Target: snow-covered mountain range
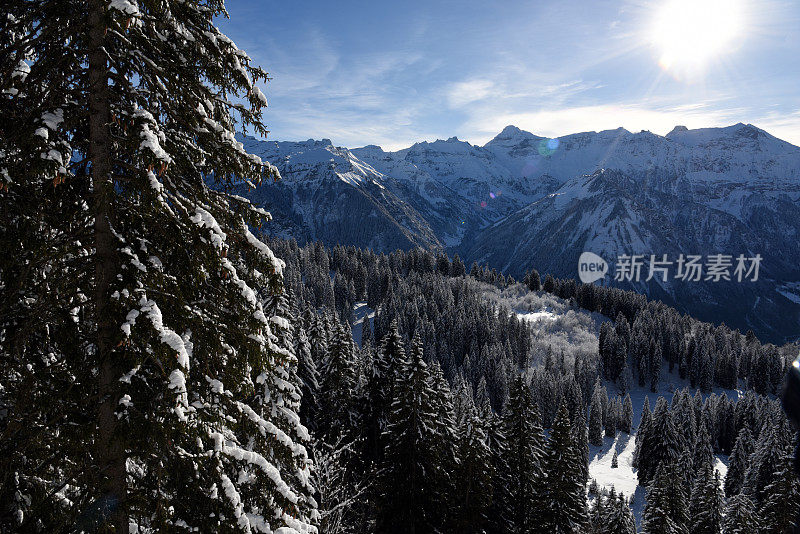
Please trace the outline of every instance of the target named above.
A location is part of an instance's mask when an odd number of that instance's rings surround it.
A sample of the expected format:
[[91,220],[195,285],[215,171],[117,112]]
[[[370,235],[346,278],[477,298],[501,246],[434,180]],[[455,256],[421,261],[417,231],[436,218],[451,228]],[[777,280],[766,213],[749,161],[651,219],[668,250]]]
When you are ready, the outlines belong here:
[[280,233],[302,242],[313,240],[386,250],[419,246],[459,253],[465,261],[478,260],[518,277],[531,267],[563,277],[577,277],[577,260],[582,251],[592,251],[612,263],[621,254],[664,255],[676,260],[679,254],[763,256],[758,282],[691,282],[655,277],[649,282],[625,283],[705,320],[725,322],[743,330],[751,329],[768,341],[783,342],[800,336],[800,149],[752,125],[738,124],[728,127],[690,130],[679,126],[665,136],[622,129],[581,133],[548,140],[510,125],[482,147],[453,138],[422,143],[391,153],[373,145],[354,149],[335,147],[330,141],[278,142],[242,138],[246,148],[277,165],[284,179],[243,194],[272,211]]

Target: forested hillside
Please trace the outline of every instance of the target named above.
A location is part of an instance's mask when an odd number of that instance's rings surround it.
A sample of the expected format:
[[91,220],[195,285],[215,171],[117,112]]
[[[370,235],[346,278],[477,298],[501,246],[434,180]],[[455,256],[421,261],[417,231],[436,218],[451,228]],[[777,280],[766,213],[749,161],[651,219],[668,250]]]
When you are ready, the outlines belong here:
[[[412,523],[418,531],[479,532],[485,531],[632,532],[631,496],[589,482],[589,447],[619,433],[632,434],[636,444],[633,462],[640,486],[648,488],[639,527],[645,532],[719,532],[724,517],[726,532],[747,532],[753,524],[774,525],[763,532],[784,532],[798,507],[798,486],[791,467],[794,435],[775,397],[791,355],[788,350],[759,343],[751,336],[699,322],[635,294],[546,277],[540,289],[538,273],[530,273],[522,284],[474,264],[468,271],[460,260],[419,250],[386,255],[342,246],[329,250],[318,243],[300,247],[290,240],[268,242],[287,262],[287,316],[297,317],[295,343],[303,393],[302,414],[316,440],[319,501],[323,531],[346,532],[344,525],[363,525],[367,531],[406,532]],[[688,383],[669,398],[646,399],[635,428],[630,390],[658,391],[659,379]],[[729,457],[728,475],[723,480],[715,469],[715,455]],[[715,387],[734,391],[734,396],[709,394]],[[351,323],[356,323],[360,345],[351,336]],[[586,346],[585,333],[590,332],[595,344]]]
[[[641,295],[527,272],[522,282],[441,252],[438,234],[456,242],[499,215],[469,219],[460,199],[430,221],[376,179],[382,174],[343,151],[302,143],[303,156],[292,161],[282,147],[261,154],[283,161],[264,161],[240,141],[243,133],[268,134],[262,113],[268,102],[259,86],[271,78],[216,25],[227,13],[223,1],[146,0],[11,0],[0,18],[0,480],[0,532],[42,533],[443,534],[447,533],[694,534],[789,533],[800,508],[800,483],[791,463],[796,437],[776,398],[797,347],[763,344],[752,334],[704,323]],[[310,242],[279,239],[299,221],[280,221],[242,195],[281,180],[279,166],[292,174],[304,209],[330,242],[344,230],[376,248],[428,246],[390,253]],[[437,157],[443,143],[447,154],[490,154],[453,140],[389,156],[374,147],[359,151],[389,169],[442,164],[454,187],[477,199],[490,184],[457,178],[469,161]],[[506,185],[518,188],[515,210],[543,192],[521,188],[507,167],[489,164]],[[428,203],[448,191],[429,184],[405,191]],[[355,228],[309,208],[323,196],[330,213],[354,216]],[[778,222],[764,228],[795,228],[794,208],[785,207]],[[494,145],[510,158],[511,129]]]

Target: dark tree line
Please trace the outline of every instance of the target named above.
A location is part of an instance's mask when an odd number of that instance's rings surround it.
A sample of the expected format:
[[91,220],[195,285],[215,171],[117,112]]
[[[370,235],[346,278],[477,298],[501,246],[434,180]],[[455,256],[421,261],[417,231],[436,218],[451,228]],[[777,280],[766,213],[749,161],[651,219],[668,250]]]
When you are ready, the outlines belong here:
[[[755,387],[755,373],[739,374],[746,353],[778,364],[761,366],[780,377],[785,355],[751,337],[695,321],[657,303],[649,303],[629,293],[610,289],[605,298],[621,300],[598,311],[616,312],[615,321],[602,323],[597,355],[532,354],[529,330],[510,311],[486,302],[474,280],[502,286],[515,282],[475,265],[467,276],[457,260],[419,250],[382,255],[341,246],[329,251],[315,243],[301,248],[288,241],[270,243],[288,262],[286,274],[302,324],[295,330],[308,332],[309,356],[297,371],[305,379],[303,408],[319,414],[305,420],[316,437],[316,448],[342,448],[347,459],[335,465],[353,490],[349,496],[331,491],[334,501],[320,500],[322,518],[331,517],[325,510],[344,502],[348,523],[385,533],[412,523],[416,529],[461,532],[631,532],[630,497],[596,490],[589,509],[585,498],[589,445],[620,432],[637,432],[634,461],[641,484],[648,488],[642,527],[648,532],[743,532],[756,520],[773,526],[769,532],[784,532],[798,504],[796,485],[786,469],[793,436],[778,405]],[[697,367],[695,383],[685,374],[696,393],[678,389],[670,402],[660,397],[652,412],[647,401],[638,428],[634,428],[633,402],[626,391],[638,385],[656,389],[659,366],[681,372],[676,350],[705,355],[690,360]],[[738,374],[752,387],[736,402],[724,394],[701,395],[700,390],[719,384],[718,366],[735,353]],[[354,303],[362,301],[375,312],[374,320],[360,322],[361,346],[349,337]],[[723,482],[716,473],[714,454],[730,454],[730,472]],[[557,295],[563,282],[547,277],[544,285]],[[715,365],[710,385],[708,367],[698,365],[702,360]],[[622,392],[610,394],[602,379],[618,388]],[[329,387],[346,389],[347,395],[325,391]],[[779,381],[770,377],[768,391]],[[530,274],[525,285],[536,286]]]

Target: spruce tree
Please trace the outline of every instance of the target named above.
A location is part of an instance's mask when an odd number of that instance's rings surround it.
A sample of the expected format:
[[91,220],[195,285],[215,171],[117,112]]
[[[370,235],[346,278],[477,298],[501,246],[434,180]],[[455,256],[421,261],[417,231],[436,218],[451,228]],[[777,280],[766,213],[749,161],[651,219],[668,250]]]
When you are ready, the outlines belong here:
[[530,291],[537,291],[541,290],[541,281],[539,273],[536,269],[532,269],[531,271],[527,272],[523,280],[526,285]]
[[367,405],[366,409],[368,413],[366,422],[366,451],[372,451],[373,459],[380,459],[380,435],[385,429],[390,408],[390,403],[394,393],[393,388],[398,375],[403,369],[406,362],[406,354],[403,345],[403,340],[399,332],[397,321],[395,320],[390,324],[388,332],[381,342],[374,359],[372,369],[368,370],[369,374],[367,378]]
[[[60,0],[52,3],[11,1],[3,20],[2,91],[2,199],[22,237],[39,236],[2,263],[2,280],[24,297],[17,314],[1,314],[3,398],[10,399],[13,448],[2,442],[2,502],[16,502],[11,529],[57,531],[69,523],[85,530],[128,532],[132,525],[153,531],[171,530],[181,523],[203,531],[293,528],[304,533],[313,529],[305,430],[296,416],[298,398],[293,347],[283,345],[278,335],[286,319],[266,314],[256,292],[280,293],[283,263],[250,232],[269,216],[223,190],[237,182],[253,185],[279,176],[274,167],[247,153],[233,135],[236,124],[267,134],[260,114],[267,101],[255,83],[267,76],[214,25],[214,17],[226,15],[221,0],[195,4],[171,0],[155,3]],[[53,391],[65,391],[64,404],[52,410],[46,400]],[[71,442],[55,455],[49,434]],[[17,238],[3,231],[4,251]],[[27,263],[30,254],[48,253]]]
[[610,400],[604,423],[605,429],[605,436],[613,439],[615,437],[617,428],[617,423],[620,416],[618,403],[614,400]]
[[577,465],[579,469],[579,478],[585,486],[589,476],[589,468],[590,454],[588,436],[588,430],[583,410],[577,412],[572,425],[573,442]]
[[706,424],[701,422],[693,448],[693,472],[698,473],[704,472],[707,467],[713,468],[715,464],[715,459],[711,442],[711,438]]
[[632,430],[633,422],[633,408],[631,399],[630,394],[626,394],[623,405],[623,410],[620,425],[620,429],[628,434],[630,434]]
[[747,469],[742,487],[742,491],[748,494],[753,500],[757,507],[763,506],[766,488],[775,480],[775,468],[781,463],[781,459],[784,452],[777,435],[776,423],[767,420],[764,424],[752,455],[750,455]]
[[725,514],[722,521],[722,532],[725,534],[750,534],[759,531],[762,522],[752,501],[746,494],[738,493],[729,498],[728,502],[725,508]]
[[[590,534],[602,534],[605,530],[607,518],[607,497],[606,490],[596,493],[596,497],[592,503],[589,512]],[[591,489],[594,484],[596,489],[596,481],[593,480],[590,486],[590,496],[592,493]]]
[[658,464],[670,465],[679,457],[680,449],[677,433],[674,427],[671,414],[666,401],[663,397],[659,397],[651,419],[639,444],[637,459],[639,484],[647,485],[654,475]]
[[545,502],[543,493],[545,452],[545,441],[543,431],[540,425],[538,409],[532,400],[530,390],[522,375],[517,375],[512,383],[509,399],[504,409],[503,418],[503,432],[506,452],[504,460],[506,471],[501,482],[501,495],[502,517],[506,531],[516,533],[533,532],[541,529]]
[[411,353],[400,369],[394,380],[387,425],[381,436],[384,455],[379,467],[377,485],[378,492],[376,526],[378,531],[387,533],[424,532],[435,532],[443,528],[446,518],[449,476],[443,467],[442,454],[446,452],[439,426],[440,409],[445,408],[437,403],[437,393],[432,382],[430,369],[423,359],[423,348],[419,338],[415,338]]
[[606,534],[636,534],[635,518],[631,509],[623,494],[619,494],[617,498],[609,498],[605,515],[602,522],[604,526],[602,532]]
[[454,487],[455,507],[452,525],[453,531],[478,534],[486,530],[488,513],[492,500],[492,468],[491,453],[482,421],[474,404],[469,404],[464,414],[458,422],[457,433],[457,454],[459,461],[454,474]]
[[787,450],[780,460],[778,464],[774,466],[774,473],[773,480],[764,490],[763,502],[759,514],[761,521],[760,531],[769,534],[788,534],[795,531],[794,525],[800,511],[800,483],[793,468],[793,453]]
[[490,412],[488,416],[484,415],[484,422],[486,430],[487,444],[491,453],[490,471],[492,475],[491,489],[492,493],[491,503],[487,511],[487,517],[488,531],[495,532],[504,532],[507,527],[507,515],[505,509],[505,499],[504,494],[510,471],[507,441],[503,430],[504,424],[503,418]]
[[662,463],[658,467],[654,476],[648,488],[642,518],[642,528],[644,533],[651,534],[688,534],[688,504],[681,478],[674,466],[668,466]]
[[320,411],[317,423],[320,437],[330,444],[340,441],[339,436],[346,442],[354,439],[358,421],[357,408],[357,371],[355,354],[352,338],[346,324],[336,321],[333,327],[333,332],[321,370],[321,392],[319,396]]
[[593,395],[589,410],[589,442],[596,446],[601,446],[603,442],[603,429],[602,420],[603,418],[601,405],[599,395]]
[[753,452],[754,446],[751,435],[747,427],[743,427],[737,438],[732,452],[729,458],[728,470],[726,475],[724,484],[725,492],[728,497],[732,497],[741,491],[744,480],[745,474],[748,468],[750,457]]
[[575,448],[573,441],[568,412],[563,402],[556,416],[547,445],[546,456],[546,480],[547,500],[546,519],[547,531],[554,533],[569,533],[578,532],[586,526],[587,518],[585,491],[585,480],[581,479]]
[[690,503],[690,533],[695,534],[719,534],[721,530],[724,497],[720,485],[719,473],[707,465],[697,476],[692,492]]

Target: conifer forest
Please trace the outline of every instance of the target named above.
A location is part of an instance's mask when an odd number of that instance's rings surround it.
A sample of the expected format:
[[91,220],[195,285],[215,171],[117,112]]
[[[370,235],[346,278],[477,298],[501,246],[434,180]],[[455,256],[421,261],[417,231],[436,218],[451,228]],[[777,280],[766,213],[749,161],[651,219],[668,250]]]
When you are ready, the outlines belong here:
[[[780,401],[798,347],[717,321],[701,320],[673,300],[629,286],[584,282],[533,260],[518,271],[493,256],[450,245],[427,231],[395,180],[373,181],[362,197],[278,189],[295,155],[269,160],[246,139],[267,139],[271,119],[292,111],[266,105],[272,76],[220,29],[229,14],[222,0],[7,0],[0,16],[0,533],[521,534],[791,534],[800,509],[796,430]],[[330,214],[355,208],[374,216],[342,231]],[[314,233],[291,217],[312,204],[316,224],[342,233]],[[323,158],[290,179],[312,181],[336,165]],[[355,171],[336,175],[336,187],[346,187],[369,164],[355,162]],[[462,235],[502,228],[487,218]]]

